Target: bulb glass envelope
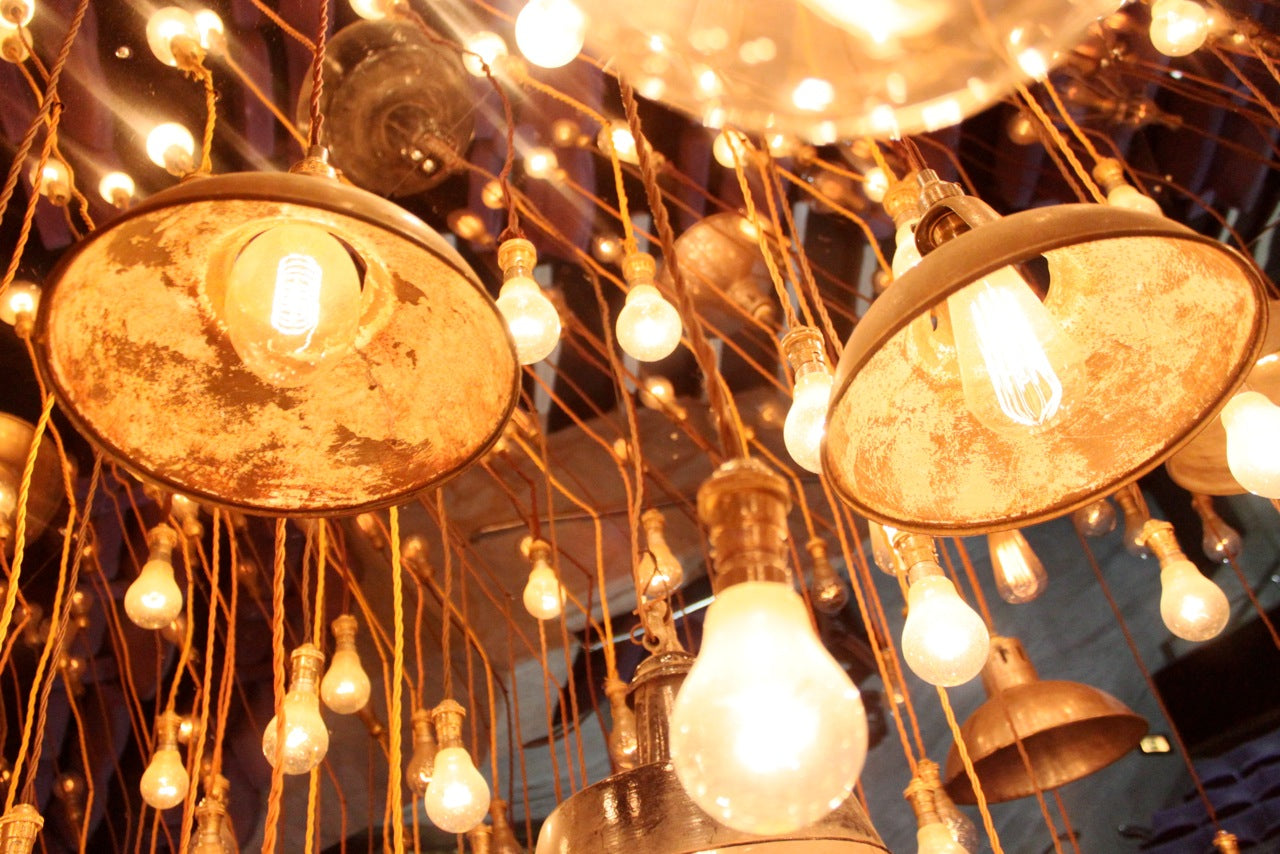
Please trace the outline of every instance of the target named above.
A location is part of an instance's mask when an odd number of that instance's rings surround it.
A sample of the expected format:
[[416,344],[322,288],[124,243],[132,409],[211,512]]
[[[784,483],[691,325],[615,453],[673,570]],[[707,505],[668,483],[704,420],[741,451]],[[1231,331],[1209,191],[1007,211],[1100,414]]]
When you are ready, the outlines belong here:
[[[1152,470],[1191,438],[1228,400],[1258,356],[1267,319],[1264,284],[1250,264],[1233,250],[1164,218],[1101,205],[1065,205],[1032,210],[1001,218],[975,198],[945,197],[927,212],[915,234],[923,250],[938,241],[932,227],[954,225],[957,208],[973,229],[939,244],[877,300],[854,329],[838,367],[823,452],[824,470],[855,510],[876,521],[917,532],[974,534],[1030,524],[1070,512]],[[953,293],[1009,265],[1036,263],[1050,273],[1044,307],[1081,350],[1075,395],[1063,399],[1063,424],[1045,429],[991,430],[966,407],[954,350],[922,348],[919,319],[924,318],[924,335],[933,336],[927,316]]]
[[[1244,494],[1248,491],[1236,481],[1227,464],[1227,435],[1221,419],[1215,416],[1187,445],[1169,459],[1166,467],[1173,480],[1188,491],[1202,494],[1222,496]],[[1269,325],[1261,356],[1251,368],[1245,381],[1249,389],[1262,393],[1275,403],[1280,403],[1280,300],[1271,300],[1269,304]]]
[[[242,173],[192,180],[151,197],[75,246],[50,278],[36,324],[41,371],[76,426],[115,459],[143,477],[200,500],[259,513],[333,514],[392,504],[453,475],[481,456],[498,437],[514,406],[518,377],[514,350],[501,317],[474,273],[434,230],[392,203],[331,179],[284,173]],[[221,312],[226,273],[246,241],[268,228],[283,223],[315,223],[348,245],[363,273],[360,322],[355,349],[310,385],[287,389],[265,383],[245,368],[230,344]]]
[[954,125],[1005,95],[1018,81],[1041,76],[1082,40],[1092,21],[1116,10],[1117,0],[987,0],[980,4],[935,0],[881,0],[861,3],[836,0],[778,0],[745,4],[736,0],[575,0],[588,17],[587,47],[619,70],[643,97],[661,101],[714,127],[728,125],[745,131],[793,134],[819,144],[855,136],[895,136]]

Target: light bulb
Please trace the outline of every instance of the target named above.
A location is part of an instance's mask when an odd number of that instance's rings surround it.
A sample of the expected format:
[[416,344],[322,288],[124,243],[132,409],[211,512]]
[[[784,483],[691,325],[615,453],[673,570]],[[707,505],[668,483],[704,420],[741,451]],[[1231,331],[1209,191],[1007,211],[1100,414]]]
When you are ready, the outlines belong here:
[[204,529],[199,517],[200,511],[200,505],[189,497],[175,492],[171,497],[170,506],[172,516],[180,522],[184,533],[188,537],[194,539],[202,537]]
[[1273,499],[1280,499],[1280,408],[1265,395],[1255,391],[1242,391],[1235,395],[1222,410],[1221,419],[1227,433],[1227,456],[1228,468],[1237,482],[1251,493]]
[[717,163],[728,169],[733,169],[740,164],[746,166],[747,149],[741,134],[731,129],[725,129],[717,134],[713,142],[712,151],[713,156]]
[[335,648],[330,665],[321,682],[320,695],[325,705],[338,714],[354,714],[368,702],[371,694],[371,685],[369,677],[362,666],[356,647],[355,638],[358,627],[356,619],[350,615],[341,615],[333,621],[331,628],[335,638]]
[[611,725],[607,740],[607,746],[616,772],[636,768],[639,752],[639,743],[635,713],[627,704],[626,699],[628,684],[619,679],[607,679],[604,688],[610,705]]
[[136,187],[132,178],[126,173],[118,171],[113,171],[104,175],[99,184],[99,193],[104,200],[118,208],[126,207],[135,195]]
[[666,598],[676,591],[683,580],[683,567],[665,540],[665,520],[661,512],[654,507],[642,513],[640,520],[645,532],[647,552],[641,560],[639,576],[644,588],[644,595],[650,599]]
[[971,854],[968,850],[955,840],[947,826],[939,820],[925,824],[919,827],[917,834],[917,854]]
[[931,796],[933,811],[938,821],[946,827],[951,837],[960,847],[958,854],[978,854],[982,847],[982,838],[974,822],[957,807],[941,784],[940,770],[937,764],[923,757],[917,764],[917,774]]
[[1080,533],[1088,537],[1099,537],[1111,532],[1116,527],[1116,515],[1114,507],[1106,498],[1101,498],[1073,512],[1073,521]]
[[431,711],[424,709],[418,709],[412,714],[413,751],[406,769],[406,782],[412,793],[417,797],[424,797],[434,775],[434,764],[438,749],[431,718]]
[[128,587],[124,600],[124,607],[127,615],[134,624],[145,629],[162,629],[174,621],[183,609],[183,594],[175,580],[172,559],[172,551],[177,541],[177,534],[168,525],[158,525],[148,533],[150,553],[138,576]]
[[603,233],[594,236],[592,240],[591,251],[594,258],[601,263],[616,263],[623,258],[624,241],[615,234]]
[[636,139],[628,125],[620,120],[613,120],[601,128],[597,138],[597,145],[603,151],[607,152],[611,150],[617,156],[620,161],[634,165],[639,165],[639,158]]
[[917,221],[906,221],[896,229],[896,247],[891,263],[892,274],[895,279],[900,277],[913,267],[920,263],[922,257],[916,244],[914,230]]
[[391,11],[397,0],[350,0],[350,6],[355,13],[362,18],[369,20],[379,20],[385,18]]
[[524,605],[529,614],[540,620],[549,620],[558,617],[562,610],[566,595],[553,569],[544,562],[538,562],[530,572],[522,597]]
[[989,633],[978,614],[961,600],[953,583],[944,576],[938,574],[926,576],[912,582],[908,592],[908,613],[902,636],[902,654],[914,673],[929,684],[952,688],[976,677],[986,662],[989,646]]
[[1138,211],[1158,216],[1164,215],[1160,206],[1153,198],[1126,184],[1119,184],[1108,192],[1106,198],[1109,205]]
[[178,717],[166,712],[157,722],[157,747],[141,778],[139,787],[143,800],[152,807],[158,810],[168,809],[183,803],[188,793],[190,779],[182,758],[177,748],[177,735]]
[[8,26],[6,22],[0,21],[0,58],[14,64],[23,64],[30,58],[30,52],[26,45],[26,35],[16,27]]
[[34,0],[5,0],[0,7],[3,11],[3,23],[7,24],[12,27],[21,26],[28,26],[34,18],[35,6]]
[[183,176],[193,172],[195,168],[193,159],[195,147],[194,139],[189,130],[180,124],[169,122],[158,125],[150,131],[146,139],[146,149],[149,159],[154,163],[174,175]]
[[1218,563],[1229,563],[1239,557],[1242,546],[1240,534],[1223,520],[1215,511],[1210,497],[1206,495],[1192,494],[1192,506],[1200,518],[1202,525],[1202,551],[1209,560]]
[[1217,636],[1224,628],[1230,615],[1229,601],[1221,589],[1204,575],[1184,556],[1163,562],[1160,575],[1161,587],[1160,612],[1166,626],[1174,635],[1189,641],[1205,641]]
[[990,533],[987,539],[997,590],[1002,599],[1011,604],[1025,603],[1037,598],[1048,585],[1048,577],[1040,560],[1019,530]]
[[346,247],[321,226],[299,222],[275,225],[248,241],[230,268],[223,307],[229,340],[247,369],[264,381],[280,387],[297,387],[313,381],[354,349],[362,301],[360,275]]
[[547,147],[540,146],[529,149],[523,160],[525,173],[532,178],[545,180],[553,176],[559,167],[558,160],[553,150]]
[[467,72],[476,77],[486,77],[485,65],[489,66],[490,72],[494,71],[498,60],[508,55],[508,46],[500,35],[490,31],[480,31],[469,37],[464,44],[468,52],[462,55],[463,65]]
[[480,196],[482,204],[487,208],[494,210],[501,210],[506,204],[506,196],[501,182],[495,179],[487,182],[482,187]]
[[672,762],[683,788],[704,811],[729,827],[755,834],[783,834],[815,822],[843,802],[854,786],[867,752],[867,723],[857,686],[819,641],[801,597],[785,582],[745,581],[721,590],[707,610],[701,649],[675,700],[671,721],[670,746]]
[[1017,427],[1042,428],[1050,426],[1071,396],[1071,371],[1079,359],[1073,343],[1020,275],[1007,266],[950,296],[947,301],[966,406],[978,421],[994,431]]
[[32,167],[29,177],[33,187],[55,205],[65,205],[70,198],[71,186],[71,180],[70,171],[65,162],[55,157],[50,157],[46,161],[42,169],[38,169],[39,163]]
[[20,325],[33,323],[40,301],[42,289],[33,282],[16,279],[0,297],[0,320],[16,327]]
[[1132,484],[1123,487],[1115,493],[1114,497],[1122,512],[1124,520],[1124,525],[1122,537],[1125,549],[1133,556],[1145,559],[1152,555],[1146,544],[1143,535],[1143,528],[1151,518],[1145,507],[1145,502],[1138,487]]
[[184,9],[174,6],[169,6],[157,10],[149,17],[146,28],[147,41],[154,55],[164,64],[177,67],[184,52],[199,47],[201,31],[195,17]]
[[821,445],[825,434],[827,415],[833,380],[830,370],[826,363],[822,336],[815,328],[802,326],[794,328],[784,339],[781,345],[794,371],[793,401],[784,422],[783,435],[785,445],[793,460],[805,470],[821,474]]
[[670,355],[680,343],[683,327],[679,312],[654,285],[656,263],[652,256],[645,253],[634,252],[627,255],[623,262],[624,277],[628,287],[625,303],[617,318],[616,331],[619,344],[626,353],[641,362],[658,361]]
[[880,570],[891,575],[895,575],[902,569],[892,542],[893,537],[897,535],[897,529],[868,520],[869,537],[872,549],[873,561]]
[[1209,17],[1205,8],[1192,0],[1159,0],[1151,8],[1150,38],[1154,47],[1165,56],[1176,57],[1188,55],[1203,45],[1210,31]]
[[445,700],[432,713],[441,747],[436,756],[433,775],[425,796],[427,817],[440,829],[450,833],[465,833],[483,820],[489,809],[491,795],[487,783],[475,767],[469,754],[461,744],[462,707],[450,700]]
[[888,190],[890,182],[886,173],[879,167],[872,167],[863,174],[862,190],[865,196],[872,202],[879,203],[883,201]]
[[537,66],[548,69],[561,67],[572,61],[582,49],[585,40],[586,18],[582,11],[570,0],[530,0],[518,14],[515,25],[515,36],[518,48],[528,61]]
[[826,541],[814,536],[807,542],[806,548],[810,555],[813,569],[811,588],[813,607],[825,613],[834,614],[843,609],[848,602],[849,590],[831,563],[828,553]]
[[283,746],[278,744],[278,718],[273,716],[263,732],[262,747],[264,755],[274,768],[279,762],[284,774],[294,775],[307,773],[324,759],[329,745],[329,731],[320,713],[316,684],[324,659],[323,653],[312,644],[306,643],[296,648],[291,655],[291,672],[290,687],[283,700],[282,707],[284,738]]
[[218,14],[212,10],[206,8],[195,12],[194,17],[199,35],[199,43],[203,49],[221,52],[225,47],[225,28],[222,20]]
[[499,263],[504,272],[505,279],[496,302],[497,307],[504,318],[514,343],[518,361],[523,365],[533,364],[544,359],[552,353],[559,341],[561,330],[560,317],[553,303],[546,297],[541,287],[530,275],[536,258],[532,244],[525,240],[517,238],[504,242],[499,248]]

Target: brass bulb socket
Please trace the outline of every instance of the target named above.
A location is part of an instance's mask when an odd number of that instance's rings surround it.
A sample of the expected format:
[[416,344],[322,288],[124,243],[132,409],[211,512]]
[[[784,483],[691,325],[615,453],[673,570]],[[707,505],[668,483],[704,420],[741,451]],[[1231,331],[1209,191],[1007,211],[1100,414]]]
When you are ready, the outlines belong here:
[[750,458],[737,458],[722,464],[699,489],[697,500],[699,516],[708,531],[713,563],[713,587],[718,592],[734,584],[746,581],[765,581],[790,583],[787,542],[788,535],[787,515],[790,509],[789,491],[782,477],[760,462]]
[[452,699],[445,699],[432,710],[431,714],[440,748],[461,747],[463,721],[466,714],[465,708]]
[[337,645],[342,646],[348,644],[354,644],[359,625],[358,620],[351,614],[341,614],[331,622],[331,630]]
[[641,524],[647,535],[652,536],[656,534],[660,535],[664,534],[665,528],[665,518],[659,509],[651,508],[642,513],[640,517]]
[[920,190],[921,186],[918,181],[918,172],[913,171],[905,174],[897,181],[891,184],[884,197],[883,204],[886,212],[898,227],[914,219],[918,219],[923,212],[921,204]]
[[169,749],[177,749],[179,731],[182,721],[182,717],[171,711],[162,712],[157,718],[155,730],[156,750]]
[[624,278],[629,287],[633,287],[639,284],[652,284],[656,276],[656,261],[651,254],[640,252],[631,252],[626,255],[621,265]]
[[1158,559],[1163,564],[1166,560],[1182,557],[1183,553],[1177,542],[1172,524],[1164,520],[1149,519],[1143,525],[1137,538],[1138,543],[1147,547]]
[[536,266],[537,254],[533,243],[523,238],[512,238],[502,242],[499,246],[497,254],[499,267],[504,271],[504,278],[511,278],[515,275],[526,274]]
[[815,369],[826,369],[826,360],[823,337],[820,331],[810,326],[797,326],[788,331],[781,341],[781,347],[796,377]]
[[290,173],[337,180],[338,175],[336,170],[330,163],[328,150],[325,146],[310,146],[304,158],[290,168]]
[[918,775],[913,777],[904,791],[903,795],[911,807],[916,818],[918,826],[922,827],[929,824],[942,822],[936,810],[932,788]]
[[1119,186],[1127,183],[1123,167],[1119,160],[1112,158],[1102,158],[1097,161],[1092,172],[1094,178],[1101,186],[1104,192],[1109,192]]
[[161,552],[166,558],[178,543],[178,534],[171,526],[162,523],[155,526],[148,531],[147,538],[148,545],[153,557],[158,557],[157,552]]
[[414,744],[436,743],[432,718],[432,711],[424,708],[420,708],[412,713],[411,722]]
[[890,545],[899,558],[902,570],[911,582],[923,577],[943,574],[938,562],[933,537],[900,530],[895,535]]
[[325,658],[323,652],[312,643],[304,643],[293,650],[291,654],[291,668],[290,691],[313,685],[318,682]]

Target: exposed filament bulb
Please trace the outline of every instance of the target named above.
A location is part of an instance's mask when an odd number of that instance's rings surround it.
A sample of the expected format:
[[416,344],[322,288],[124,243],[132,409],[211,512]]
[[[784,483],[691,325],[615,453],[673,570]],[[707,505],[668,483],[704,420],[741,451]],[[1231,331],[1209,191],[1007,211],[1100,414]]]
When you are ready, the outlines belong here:
[[278,264],[272,303],[271,322],[273,328],[283,335],[302,335],[312,332],[319,325],[321,304],[320,295],[323,272],[319,262],[312,256],[300,253],[289,253],[281,258]]

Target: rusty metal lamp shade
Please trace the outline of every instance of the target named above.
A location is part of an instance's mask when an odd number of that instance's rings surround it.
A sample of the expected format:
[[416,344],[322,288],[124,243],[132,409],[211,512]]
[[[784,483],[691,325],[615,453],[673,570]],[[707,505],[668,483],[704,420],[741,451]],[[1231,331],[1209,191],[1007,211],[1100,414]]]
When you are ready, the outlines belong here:
[[[1196,493],[1221,496],[1244,494],[1248,491],[1236,481],[1228,466],[1226,447],[1227,438],[1225,429],[1219,417],[1214,417],[1206,425],[1203,430],[1167,461],[1166,467],[1172,479],[1183,488]],[[1270,321],[1262,349],[1262,355],[1251,368],[1245,381],[1248,387],[1265,395],[1274,402],[1280,403],[1280,301],[1272,300],[1269,305]]]
[[[327,43],[320,108],[324,118],[321,142],[329,148],[333,163],[356,185],[382,196],[401,197],[419,194],[439,184],[451,173],[451,167],[465,152],[474,134],[476,96],[457,50],[430,41],[416,25],[402,19],[360,20],[342,29]],[[298,108],[299,124],[305,128],[309,121],[310,80],[301,93]]]
[[[776,300],[771,280],[751,223],[737,213],[718,213],[704,218],[690,227],[677,238],[675,243],[676,259],[700,316],[721,335],[730,335],[747,325],[751,319],[767,324],[772,322],[776,311]],[[660,274],[664,281],[671,284],[665,266]]]
[[[7,554],[12,554],[16,543],[13,532],[14,513],[22,479],[35,431],[33,425],[11,414],[0,412],[0,529],[3,533],[3,546]],[[40,537],[61,506],[65,495],[58,453],[48,434],[42,437],[33,472],[27,501],[26,540],[30,542]]]
[[[1026,525],[1068,513],[1153,469],[1189,440],[1226,402],[1258,357],[1267,318],[1264,284],[1252,265],[1231,249],[1166,219],[1103,205],[1064,205],[1027,211],[1002,218],[974,198],[954,195],[930,206],[915,233],[925,257],[879,297],[855,327],[838,366],[823,451],[823,469],[852,508],[878,522],[918,532],[976,534]],[[920,329],[933,347],[929,315],[962,289],[1012,265],[1036,265],[1051,275],[1043,306],[1080,347],[1078,394],[1062,405],[1073,407],[1068,429],[996,431],[984,425],[966,405],[954,347],[924,351]],[[954,229],[957,208],[970,229],[943,243],[935,230]]]
[[[961,733],[988,802],[1002,802],[1033,795],[1037,784],[1041,790],[1054,789],[1095,772],[1116,761],[1136,747],[1149,728],[1146,721],[1114,697],[1091,686],[1069,681],[1040,681],[1021,643],[1013,637],[992,637],[990,657],[981,677],[989,699],[961,726]],[[973,804],[978,801],[954,744],[947,759],[944,777],[946,791],[958,803]],[[1034,782],[1017,748],[1020,738],[1035,775]]]
[[[75,246],[51,274],[35,325],[40,369],[63,409],[85,436],[141,477],[207,502],[264,514],[335,514],[391,504],[438,483],[477,460],[498,437],[514,405],[519,375],[513,345],[493,302],[470,268],[434,230],[392,203],[333,180],[295,173],[246,173],[194,179],[151,197]],[[310,223],[339,238],[361,267],[360,316],[354,348],[310,385],[287,389],[267,383],[248,370],[231,345],[221,311],[225,277],[217,274],[253,236],[282,223]]]

